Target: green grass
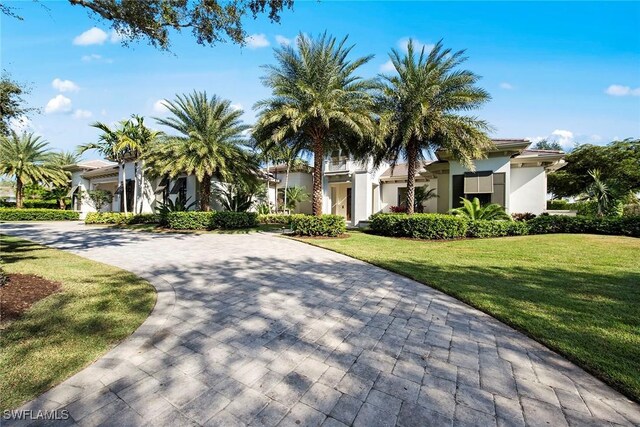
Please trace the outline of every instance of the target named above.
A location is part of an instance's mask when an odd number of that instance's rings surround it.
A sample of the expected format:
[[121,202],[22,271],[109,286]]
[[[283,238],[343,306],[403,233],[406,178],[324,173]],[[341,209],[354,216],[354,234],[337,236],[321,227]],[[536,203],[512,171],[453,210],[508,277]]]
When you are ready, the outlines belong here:
[[1,236],[0,241],[3,266],[8,273],[33,274],[62,283],[62,291],[51,295],[38,302],[20,318],[5,326],[0,335],[0,409],[13,408],[45,391],[85,367],[134,331],[147,317],[155,302],[155,291],[148,282],[123,270],[13,237]]
[[637,401],[640,401],[640,239],[625,237],[586,235],[545,235],[441,242],[391,238],[352,231],[346,239],[303,239],[308,243],[339,252],[401,274],[431,286],[457,298],[513,326],[569,358]]

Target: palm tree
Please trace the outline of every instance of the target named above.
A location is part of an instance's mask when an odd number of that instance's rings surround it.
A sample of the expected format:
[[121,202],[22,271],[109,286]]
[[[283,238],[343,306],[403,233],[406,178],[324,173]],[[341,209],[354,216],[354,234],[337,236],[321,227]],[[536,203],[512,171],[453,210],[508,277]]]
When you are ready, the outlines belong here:
[[295,210],[299,203],[304,202],[308,200],[309,196],[303,187],[293,186],[295,187],[287,188],[285,190],[285,207],[291,210]]
[[491,203],[481,207],[480,200],[476,197],[471,201],[465,198],[460,198],[464,206],[450,210],[451,214],[465,217],[471,220],[513,220],[513,218],[507,214],[503,207],[495,203]]
[[177,95],[175,101],[166,101],[167,108],[174,117],[156,119],[159,124],[169,127],[179,132],[180,136],[170,136],[154,146],[144,158],[148,170],[157,175],[173,178],[183,173],[195,175],[199,185],[200,210],[210,211],[211,189],[211,182],[214,177],[224,182],[236,182],[240,180],[255,179],[257,174],[257,162],[245,148],[247,143],[242,133],[250,127],[243,124],[240,118],[244,114],[242,110],[232,109],[230,101],[213,96],[209,98],[205,92],[195,92],[189,95]]
[[460,115],[459,111],[468,111],[479,107],[490,99],[489,93],[475,85],[480,78],[470,71],[456,68],[466,60],[463,51],[453,52],[438,42],[427,55],[424,46],[418,54],[411,39],[407,47],[406,56],[393,49],[389,56],[397,74],[380,76],[380,88],[377,98],[381,144],[376,150],[376,164],[388,161],[394,166],[401,157],[408,161],[407,186],[407,213],[414,213],[415,178],[417,163],[423,159],[426,152],[444,150],[469,168],[473,167],[472,160],[482,156],[485,149],[493,145],[486,133],[490,128],[486,122],[470,116]]
[[20,135],[13,130],[9,135],[1,135],[0,140],[0,173],[13,177],[16,182],[16,208],[23,208],[24,186],[35,183],[49,183],[55,185],[64,184],[67,178],[63,170],[51,162],[53,153],[49,150],[49,143],[32,133],[24,132]]
[[128,159],[134,159],[134,192],[133,196],[134,206],[133,204],[134,214],[138,213],[138,197],[137,193],[138,189],[138,171],[141,174],[140,181],[143,181],[143,170],[138,170],[138,161],[143,153],[162,135],[163,132],[155,131],[145,126],[143,117],[133,114],[131,119],[123,122],[122,135],[115,147],[117,151],[123,152]]
[[586,188],[585,195],[579,200],[584,201],[593,201],[596,203],[597,211],[597,216],[603,216],[609,205],[611,193],[609,186],[601,179],[601,173],[599,169],[592,170],[589,170],[588,173],[594,181]]
[[355,75],[356,70],[370,60],[372,56],[361,57],[353,60],[346,59],[354,46],[346,46],[347,37],[339,41],[325,33],[314,40],[301,33],[297,39],[296,46],[282,46],[275,50],[277,65],[264,66],[268,73],[263,77],[263,83],[273,91],[273,97],[257,102],[254,108],[259,111],[259,118],[253,133],[255,139],[263,143],[266,149],[281,145],[290,146],[294,152],[312,152],[314,159],[313,188],[313,215],[322,215],[322,194],[323,160],[326,153],[339,148],[351,153],[356,146],[374,132],[372,113],[374,105],[370,90],[375,86],[373,81],[363,79]]
[[62,151],[52,154],[50,163],[61,169],[65,172],[67,179],[64,184],[54,185],[50,190],[50,195],[57,200],[59,209],[66,209],[65,199],[70,189],[71,181],[71,172],[62,169],[64,166],[73,165],[79,161],[79,155],[76,153],[68,151]]
[[431,199],[439,197],[437,193],[435,188],[428,189],[427,186],[421,186],[415,188],[414,210],[419,212],[423,212],[423,207],[424,209],[423,203]]
[[122,179],[121,183],[123,191],[123,199],[124,213],[127,214],[127,201],[126,184],[125,161],[127,152],[122,149],[128,137],[128,127],[130,127],[130,122],[126,120],[122,120],[113,128],[102,122],[95,122],[90,125],[102,132],[97,142],[83,144],[78,147],[78,153],[83,153],[90,150],[95,150],[107,159],[118,163],[122,170]]

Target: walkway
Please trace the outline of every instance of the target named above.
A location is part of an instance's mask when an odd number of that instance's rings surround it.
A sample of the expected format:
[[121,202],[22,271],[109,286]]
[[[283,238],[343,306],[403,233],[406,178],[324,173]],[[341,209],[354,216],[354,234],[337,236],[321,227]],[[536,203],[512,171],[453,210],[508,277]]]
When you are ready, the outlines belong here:
[[134,335],[88,368],[28,404],[23,409],[67,409],[72,418],[61,424],[126,426],[131,425],[177,426],[182,425],[234,426],[422,426],[473,425],[489,426],[640,425],[640,407],[556,354],[492,318],[426,286],[348,257],[276,236],[262,234],[218,235],[153,234],[86,227],[77,223],[0,224],[0,232],[20,236],[135,272],[149,279],[159,291],[158,302],[151,316]]

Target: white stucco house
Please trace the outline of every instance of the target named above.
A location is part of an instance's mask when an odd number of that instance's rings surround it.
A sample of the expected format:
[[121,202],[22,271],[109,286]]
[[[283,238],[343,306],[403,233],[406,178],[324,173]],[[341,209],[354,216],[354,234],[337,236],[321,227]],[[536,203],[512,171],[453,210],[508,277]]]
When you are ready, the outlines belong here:
[[[460,197],[478,197],[482,203],[499,203],[510,213],[532,213],[538,215],[546,211],[547,185],[547,174],[565,166],[564,153],[560,151],[529,149],[530,141],[522,139],[494,139],[495,147],[486,153],[486,158],[475,160],[473,172],[453,159],[448,152],[437,151],[435,160],[424,162],[418,169],[416,187],[425,186],[429,189],[434,189],[437,196],[425,202],[423,212],[445,213],[461,204]],[[392,168],[387,163],[374,168],[372,160],[358,161],[335,151],[325,158],[323,169],[323,213],[343,216],[349,226],[357,226],[367,221],[372,214],[391,211],[391,207],[404,205],[406,196],[407,164],[399,164]],[[157,209],[158,203],[181,196],[191,202],[197,200],[198,187],[195,177],[185,175],[172,180],[162,179],[149,179],[141,175],[140,166],[134,181],[134,162],[127,162],[123,168],[114,163],[101,160],[92,160],[67,167],[72,173],[72,188],[69,194],[74,209],[80,211],[82,216],[97,209],[82,195],[91,190],[104,189],[115,195],[110,206],[101,206],[100,211],[124,212],[123,189],[123,172],[127,183],[128,212],[151,213]],[[282,206],[285,187],[301,187],[310,195],[312,191],[313,168],[306,166],[292,170],[286,179],[286,165],[268,167],[268,199],[272,206]],[[311,213],[311,200],[299,204],[297,213]]]

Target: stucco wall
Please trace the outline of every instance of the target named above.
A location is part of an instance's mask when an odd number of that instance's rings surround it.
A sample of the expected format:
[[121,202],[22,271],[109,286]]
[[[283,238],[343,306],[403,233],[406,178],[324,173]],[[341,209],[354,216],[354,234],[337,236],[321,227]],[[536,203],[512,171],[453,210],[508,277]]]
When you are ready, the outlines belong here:
[[[390,212],[390,206],[398,206],[398,194],[399,188],[403,188],[407,186],[406,182],[385,182],[382,184],[381,195],[381,202],[382,212]],[[431,213],[437,212],[438,198],[432,198],[424,204],[425,207],[424,212]],[[416,187],[421,187],[426,185],[430,188],[436,188],[437,192],[438,185],[437,180],[430,180],[426,182],[422,181],[416,182]],[[445,196],[444,195],[446,201],[446,194]]]
[[514,213],[522,213],[529,212],[538,215],[545,211],[546,207],[546,174],[543,167],[521,167],[521,168],[511,168],[511,187],[509,212]]

